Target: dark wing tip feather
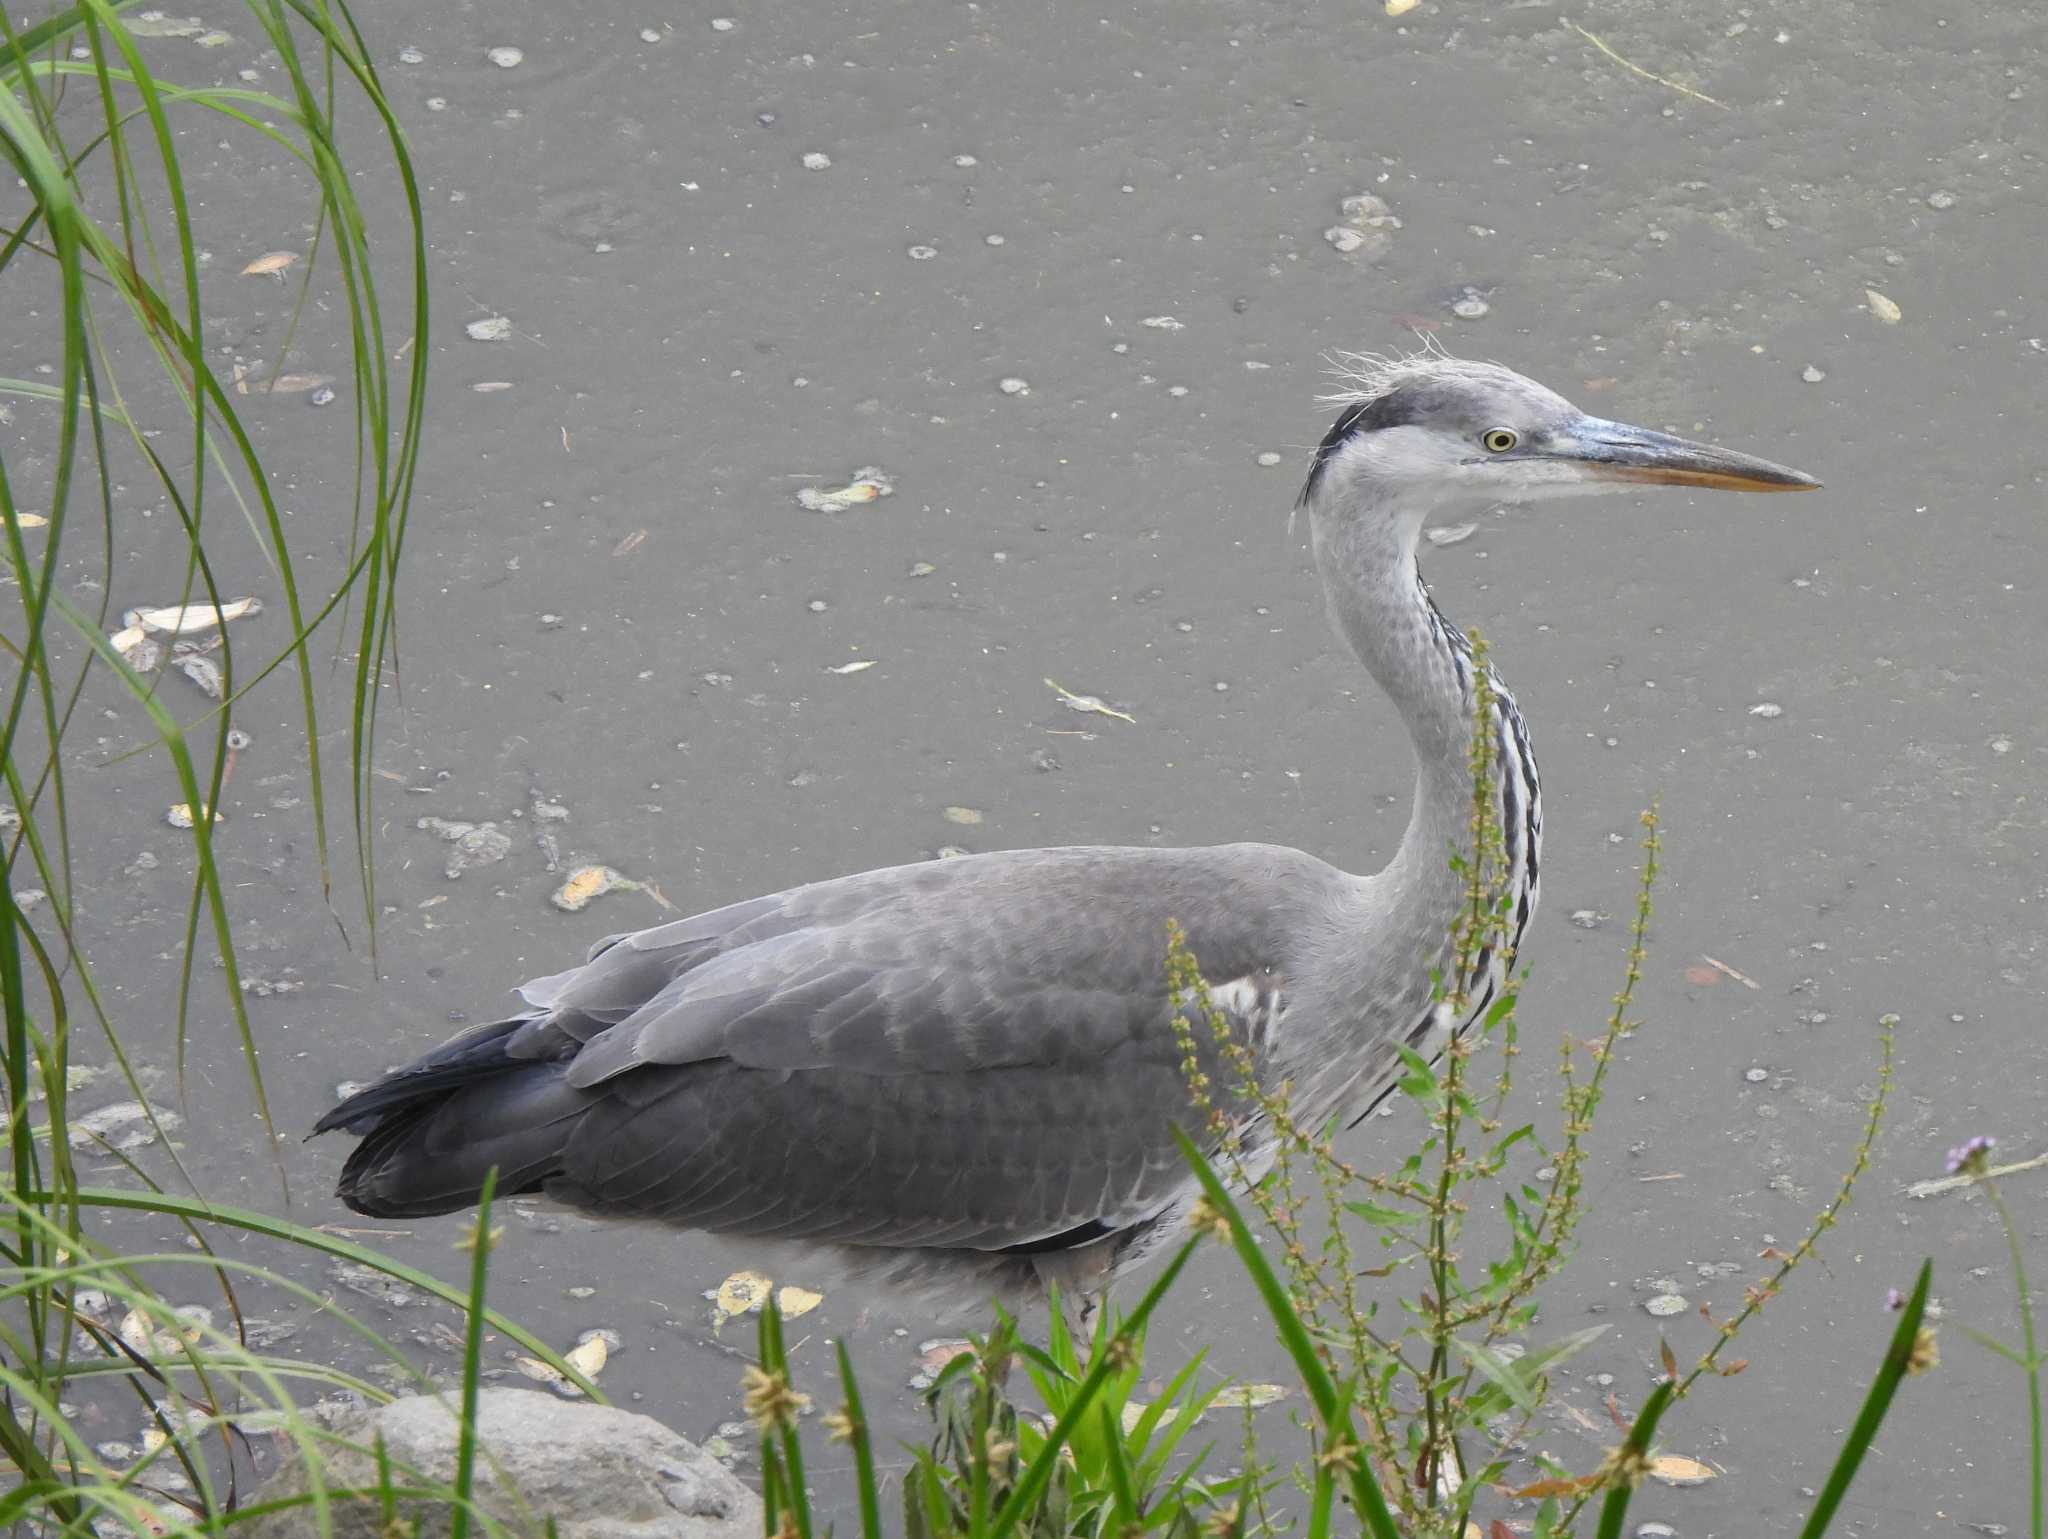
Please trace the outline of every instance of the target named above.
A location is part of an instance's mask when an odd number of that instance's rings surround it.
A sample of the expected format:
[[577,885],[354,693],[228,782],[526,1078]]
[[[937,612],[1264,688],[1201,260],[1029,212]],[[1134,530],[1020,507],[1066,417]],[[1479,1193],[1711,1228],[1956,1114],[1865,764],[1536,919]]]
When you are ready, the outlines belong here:
[[512,1058],[504,1051],[507,1040],[530,1020],[517,1017],[479,1027],[450,1041],[411,1064],[386,1075],[338,1103],[317,1120],[309,1137],[340,1129],[365,1135],[391,1114],[410,1105],[438,1098],[458,1086],[521,1066],[524,1060]]

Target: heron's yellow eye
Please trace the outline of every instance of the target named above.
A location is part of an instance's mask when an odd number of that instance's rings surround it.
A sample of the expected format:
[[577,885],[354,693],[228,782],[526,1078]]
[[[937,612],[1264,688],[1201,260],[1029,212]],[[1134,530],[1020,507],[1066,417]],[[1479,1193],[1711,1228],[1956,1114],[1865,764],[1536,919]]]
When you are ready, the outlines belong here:
[[1518,436],[1514,431],[1504,428],[1497,428],[1487,431],[1482,438],[1483,446],[1491,453],[1497,454],[1504,453],[1514,448],[1518,442]]

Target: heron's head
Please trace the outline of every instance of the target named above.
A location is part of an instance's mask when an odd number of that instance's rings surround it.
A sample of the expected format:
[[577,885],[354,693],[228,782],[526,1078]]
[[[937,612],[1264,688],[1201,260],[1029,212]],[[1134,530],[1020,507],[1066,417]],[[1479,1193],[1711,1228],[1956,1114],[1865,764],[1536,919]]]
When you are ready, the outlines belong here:
[[1404,507],[1420,510],[1465,497],[1525,500],[1662,484],[1737,491],[1811,490],[1821,483],[1806,474],[1753,456],[1588,415],[1551,390],[1498,364],[1463,360],[1430,352],[1389,359],[1343,355],[1338,363],[1346,388],[1327,398],[1345,408],[1319,447],[1301,495],[1301,506],[1348,493],[1390,494]]

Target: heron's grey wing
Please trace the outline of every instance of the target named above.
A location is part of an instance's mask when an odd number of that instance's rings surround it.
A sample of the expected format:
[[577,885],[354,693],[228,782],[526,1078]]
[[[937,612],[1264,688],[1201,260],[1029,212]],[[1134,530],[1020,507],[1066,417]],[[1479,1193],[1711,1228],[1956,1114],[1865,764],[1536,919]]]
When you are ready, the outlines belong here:
[[[1091,1240],[1142,1223],[1181,1196],[1191,1180],[1169,1130],[1188,1117],[1187,1089],[1169,1052],[1125,1055],[1091,1069],[1075,1063],[912,1074],[868,1074],[828,1069],[767,1072],[724,1060],[638,1069],[607,1081],[569,1140],[549,1193],[591,1211],[662,1219],[682,1226],[755,1236],[870,1245],[1026,1250],[1068,1236]],[[1158,1033],[1170,1050],[1172,1039],[1162,1010]]]
[[[891,869],[783,894],[722,927],[710,915],[620,939],[582,969],[526,988],[548,1017],[531,1025],[533,1056],[568,1056],[569,1085],[604,1099],[579,1125],[551,1191],[586,1208],[656,1216],[693,1227],[884,1245],[1017,1247],[1090,1224],[1119,1227],[1163,1207],[1187,1181],[1169,1130],[1187,1106],[1164,974],[1168,919],[1179,920],[1210,979],[1273,979],[1300,903],[1321,901],[1331,869],[1297,852],[1240,845],[1221,849],[1034,851]],[[1248,1035],[1276,998],[1255,988],[1226,991]]]
[[616,938],[600,946],[586,966],[522,986],[537,1018],[512,1043],[515,1055],[570,1059],[570,1083],[588,1089],[636,1068],[723,1060],[762,1070],[834,1069],[867,1074],[925,1074],[1049,1064],[1097,1065],[1138,1042],[1155,1051],[1166,1002],[1165,962],[1169,921],[1181,923],[1207,977],[1224,980],[1275,968],[1289,946],[1292,915],[1321,898],[1332,869],[1294,850],[1248,845],[1187,850],[1073,849],[1009,852],[862,873]]

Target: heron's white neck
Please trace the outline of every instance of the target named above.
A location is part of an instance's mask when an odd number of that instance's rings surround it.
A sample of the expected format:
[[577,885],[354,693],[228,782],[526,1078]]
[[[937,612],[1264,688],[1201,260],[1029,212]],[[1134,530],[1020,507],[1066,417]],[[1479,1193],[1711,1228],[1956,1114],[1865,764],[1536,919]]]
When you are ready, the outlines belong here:
[[[1432,971],[1442,972],[1465,893],[1465,878],[1450,865],[1454,855],[1468,853],[1473,790],[1469,757],[1477,705],[1470,643],[1434,608],[1420,580],[1415,556],[1425,510],[1376,505],[1373,492],[1354,486],[1319,490],[1309,504],[1315,561],[1334,618],[1356,654],[1402,715],[1417,757],[1417,786],[1409,824],[1392,862],[1355,889],[1354,911],[1333,916],[1332,945],[1344,949],[1345,999],[1329,1003],[1362,1019],[1344,1021],[1363,1047],[1397,1038],[1429,1053],[1442,1047],[1419,1030],[1430,1016]],[[1492,674],[1493,806],[1502,823],[1511,940],[1517,940],[1536,903],[1541,817],[1534,759],[1514,701]],[[1457,1030],[1483,1007],[1506,970],[1502,958],[1490,957],[1489,980],[1477,988],[1463,1019],[1438,1023]],[[1381,1066],[1361,1060],[1356,1072],[1370,1079]],[[1339,1086],[1327,1091],[1336,1104],[1349,1097]]]

